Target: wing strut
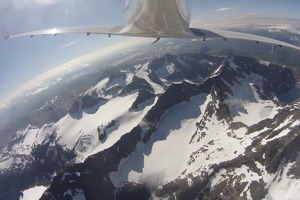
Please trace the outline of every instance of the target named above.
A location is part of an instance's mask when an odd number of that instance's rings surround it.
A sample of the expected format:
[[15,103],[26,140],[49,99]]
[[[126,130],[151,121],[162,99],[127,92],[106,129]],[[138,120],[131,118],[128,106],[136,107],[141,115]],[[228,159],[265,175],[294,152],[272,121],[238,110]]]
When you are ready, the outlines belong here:
[[274,52],[274,44],[272,44],[271,51],[270,53],[273,54]]
[[158,38],[153,42],[151,43],[154,44],[160,40],[162,38]]

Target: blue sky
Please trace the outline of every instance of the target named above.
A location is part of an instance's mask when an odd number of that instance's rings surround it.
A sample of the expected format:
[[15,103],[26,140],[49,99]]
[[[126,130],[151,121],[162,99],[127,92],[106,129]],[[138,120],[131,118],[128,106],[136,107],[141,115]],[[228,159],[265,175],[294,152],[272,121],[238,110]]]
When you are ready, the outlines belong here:
[[[128,37],[112,37],[108,39],[107,36],[97,35],[88,36],[77,34],[64,35],[28,38],[20,38],[8,40],[0,39],[0,102],[16,90],[22,85],[42,73],[76,58],[102,49],[109,46],[128,40]],[[17,0],[0,0],[0,29],[4,29],[14,34],[49,28],[71,26],[124,24],[124,0]],[[211,21],[217,21],[221,19],[233,19],[248,13],[281,18],[296,18],[300,19],[300,0],[238,0],[214,0],[210,1],[198,0],[190,0],[190,6],[192,14],[192,20],[207,23]]]

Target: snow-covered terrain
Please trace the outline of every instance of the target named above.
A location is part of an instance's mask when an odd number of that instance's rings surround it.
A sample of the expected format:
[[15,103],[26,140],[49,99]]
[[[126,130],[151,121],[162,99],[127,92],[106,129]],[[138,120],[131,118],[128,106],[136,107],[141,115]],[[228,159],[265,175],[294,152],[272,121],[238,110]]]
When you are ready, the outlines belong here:
[[[68,115],[63,118],[56,123],[43,126],[41,129],[37,129],[30,127],[19,133],[18,137],[22,137],[21,141],[13,146],[11,153],[30,155],[32,150],[32,146],[42,145],[49,142],[51,137],[52,146],[58,145],[62,146],[64,151],[75,149],[76,157],[76,162],[83,162],[85,158],[100,151],[108,148],[118,141],[122,135],[129,131],[140,122],[151,106],[146,106],[143,110],[136,112],[130,112],[129,109],[137,97],[137,93],[122,97],[116,97],[107,102],[101,102],[97,105],[93,107],[80,112],[72,116]],[[98,140],[98,136],[97,127],[109,124],[113,119],[117,123],[107,131],[107,138],[105,138],[105,142]],[[4,161],[0,163],[0,166],[7,166],[13,162],[11,157],[8,161]],[[118,108],[118,112],[115,112],[113,108]]]
[[38,187],[34,187],[26,190],[22,192],[22,194],[20,198],[20,200],[39,200],[47,188],[48,187],[40,186],[36,186]]
[[[288,90],[296,85],[290,68],[274,65],[270,62],[240,56],[222,57],[192,54],[178,55],[167,54],[152,60],[148,60],[128,66],[109,68],[99,76],[98,81],[79,96],[70,109],[69,113],[56,122],[37,127],[29,125],[24,129],[17,132],[15,136],[0,152],[0,175],[9,179],[17,171],[27,182],[14,183],[23,193],[22,199],[28,199],[33,192],[36,196],[31,198],[52,199],[177,199],[281,199],[283,195],[288,199],[299,199],[300,134],[299,129],[300,105],[299,100],[287,105],[275,99],[277,94]],[[46,102],[41,108],[46,107],[50,104],[59,104],[60,98],[56,96]],[[0,198],[5,197],[2,185]]]

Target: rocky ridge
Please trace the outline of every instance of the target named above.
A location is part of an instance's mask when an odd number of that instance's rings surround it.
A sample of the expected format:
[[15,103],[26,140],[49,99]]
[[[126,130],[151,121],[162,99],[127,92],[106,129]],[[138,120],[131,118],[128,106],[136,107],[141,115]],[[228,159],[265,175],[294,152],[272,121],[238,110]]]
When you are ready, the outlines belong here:
[[[74,103],[64,123],[46,125],[41,129],[29,128],[21,132],[2,153],[15,151],[17,157],[27,156],[27,170],[33,170],[33,166],[43,166],[37,170],[40,174],[34,176],[36,180],[30,180],[15,188],[24,189],[30,185],[51,184],[40,199],[71,199],[77,197],[89,199],[179,199],[216,199],[220,198],[249,199],[275,198],[281,194],[275,189],[282,188],[283,192],[290,191],[292,196],[297,189],[299,158],[299,102],[284,104],[276,100],[276,94],[283,94],[294,86],[296,81],[290,69],[264,62],[251,58],[234,56],[226,58],[192,54],[183,55],[179,57],[167,54],[157,59],[134,66],[125,66],[114,73],[108,71],[100,76],[99,83],[88,90],[79,101]],[[90,115],[95,115],[107,105],[112,111],[118,100],[124,98],[124,111],[102,121],[105,126],[114,119],[113,126],[107,128],[105,140],[97,142],[97,126],[93,123],[88,131],[81,129],[77,140],[71,146],[63,141],[64,133],[59,132],[71,120],[84,120]],[[36,133],[35,146],[24,146],[24,140],[28,139],[28,135]],[[122,126],[129,116],[139,116],[137,121],[132,122],[126,127]],[[1,172],[9,178],[11,177],[12,164],[7,173]],[[110,115],[109,109],[99,115]],[[3,197],[9,196],[13,191],[9,194],[0,193]],[[118,139],[113,137],[118,130]],[[287,184],[293,185],[292,189],[287,188]],[[119,113],[118,109],[112,112]],[[45,169],[44,164],[50,167]],[[176,159],[172,154],[177,154]],[[158,166],[153,166],[153,161]],[[15,169],[25,168],[20,166]],[[294,153],[289,152],[292,148]],[[45,135],[38,140],[41,135]]]

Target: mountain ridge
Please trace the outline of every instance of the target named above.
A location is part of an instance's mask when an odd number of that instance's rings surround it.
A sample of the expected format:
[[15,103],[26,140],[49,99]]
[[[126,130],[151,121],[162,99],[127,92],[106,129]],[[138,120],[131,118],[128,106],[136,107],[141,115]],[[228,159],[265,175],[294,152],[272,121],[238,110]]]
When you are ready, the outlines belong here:
[[[20,132],[21,137],[16,139],[7,150],[24,151],[22,147],[28,139],[29,133],[38,135],[42,133],[46,136],[35,142],[40,148],[34,147],[28,156],[32,158],[33,165],[43,166],[48,163],[49,168],[45,170],[51,185],[45,192],[41,199],[70,199],[75,198],[100,199],[204,199],[230,198],[243,199],[261,199],[269,195],[280,194],[271,188],[278,186],[274,183],[279,176],[284,180],[294,180],[287,176],[300,177],[297,168],[300,159],[296,152],[288,155],[289,149],[296,149],[299,143],[298,120],[299,101],[287,105],[276,100],[276,95],[283,93],[294,87],[296,81],[291,70],[255,59],[239,56],[232,56],[225,58],[184,54],[178,62],[178,56],[167,55],[150,62],[145,62],[139,65],[121,68],[119,72],[109,76],[109,70],[102,75],[98,83],[82,95],[81,100],[75,102],[69,114],[56,123],[45,125],[40,131],[33,127]],[[210,71],[200,79],[201,69],[193,75],[193,67],[183,67],[196,64]],[[98,141],[97,126],[107,130],[104,141]],[[176,75],[183,69],[190,71],[180,76]],[[61,163],[62,166],[50,166],[50,159],[54,163]],[[31,185],[41,185],[39,181],[29,181]],[[293,191],[297,189],[296,183],[292,181]],[[171,152],[176,152],[177,156],[173,156]],[[81,125],[73,124],[81,121]],[[41,181],[46,177],[39,177]]]
[[[219,91],[227,91],[226,86],[222,88],[216,87],[223,84],[218,83],[221,79],[214,78],[216,74],[212,77],[208,78],[202,83],[205,90],[203,91],[199,89],[199,85],[192,84],[185,82],[178,84],[172,85],[167,89],[165,93],[160,96],[156,103],[144,118],[142,122],[142,128],[139,126],[135,127],[132,131],[122,136],[118,143],[111,147],[111,153],[114,151],[112,163],[116,163],[112,166],[107,163],[107,154],[100,152],[99,154],[87,159],[86,164],[83,168],[84,170],[88,169],[88,166],[94,166],[93,162],[89,163],[90,160],[96,157],[102,158],[105,157],[105,166],[109,165],[108,169],[112,171],[117,170],[116,167],[120,161],[116,161],[115,158],[118,158],[120,155],[117,150],[118,149],[127,157],[136,149],[137,143],[141,142],[146,143],[150,140],[151,135],[155,132],[156,125],[160,119],[158,116],[162,116],[168,109],[181,102],[187,101],[192,97],[202,93],[209,93],[214,99],[214,94],[220,98],[215,98],[219,100],[222,95],[217,95]],[[154,193],[159,197],[162,197],[168,194],[170,195],[176,193],[176,199],[193,199],[197,197],[202,198],[198,195],[199,191],[193,191],[201,185],[206,186],[207,181],[221,169],[225,168],[233,164],[239,166],[241,166],[249,160],[248,156],[242,156],[231,160],[222,162],[217,165],[212,165],[211,168],[214,172],[210,174],[203,174],[198,178],[206,180],[204,182],[198,180],[198,184],[186,191],[182,189],[188,187],[183,185],[180,180],[175,181],[176,188],[180,188],[165,193],[164,190],[171,190],[164,188],[169,188],[168,183]],[[121,188],[121,194],[125,192],[127,196],[134,196],[134,198],[138,199],[151,196],[144,186],[139,183],[129,182],[124,182],[124,188]],[[99,189],[96,193],[88,189],[84,194],[89,194],[91,191],[91,195],[86,196],[87,199],[93,199],[100,196],[107,197],[107,199],[114,199],[112,198],[120,199],[125,198],[119,195],[113,196],[114,192],[110,192],[111,196],[108,196],[107,191],[113,191],[113,189],[107,190],[108,185],[114,188],[112,183],[108,179],[110,178],[103,176],[109,181],[103,182],[109,185],[101,184],[96,187],[93,183],[93,187],[101,188],[105,188],[105,192],[101,193]],[[220,118],[224,118],[222,115],[228,116],[229,109],[225,106],[219,105],[219,109],[214,109],[217,113],[220,109]],[[212,200],[216,196],[215,191],[209,191],[205,196],[209,199],[210,194]],[[259,154],[255,152],[250,158],[254,160],[258,160]],[[237,194],[233,195],[234,198],[238,198],[242,189],[237,189]],[[262,183],[254,182],[249,187],[256,187]],[[293,79],[291,83],[286,85],[286,89],[294,85]],[[224,79],[224,72],[222,68],[219,75]],[[94,171],[104,171],[104,168],[100,167]],[[276,88],[275,92],[279,92],[283,88]],[[131,185],[129,191],[126,191],[127,185]],[[241,184],[240,188],[245,188],[245,183]],[[192,179],[197,183],[197,177],[193,177]],[[84,184],[89,184],[86,182],[94,182],[90,180],[91,181],[84,181]],[[254,166],[253,170],[260,172]],[[211,85],[210,92],[207,85]],[[266,92],[271,91],[266,88],[265,87]],[[146,123],[146,130],[145,132],[144,125]],[[184,95],[188,93],[191,97]],[[287,71],[288,77],[290,72],[291,71]],[[122,140],[126,146],[122,145]],[[78,167],[73,170],[78,171]],[[43,197],[47,200],[47,195]],[[96,162],[99,165],[101,161]],[[165,102],[169,102],[166,106]],[[101,176],[97,178],[101,180]],[[244,193],[242,197],[246,197]],[[174,98],[175,93],[177,98]],[[226,181],[221,183],[225,184]],[[234,189],[233,187],[228,189]],[[252,198],[256,198],[254,195]],[[184,192],[177,192],[182,191]]]

